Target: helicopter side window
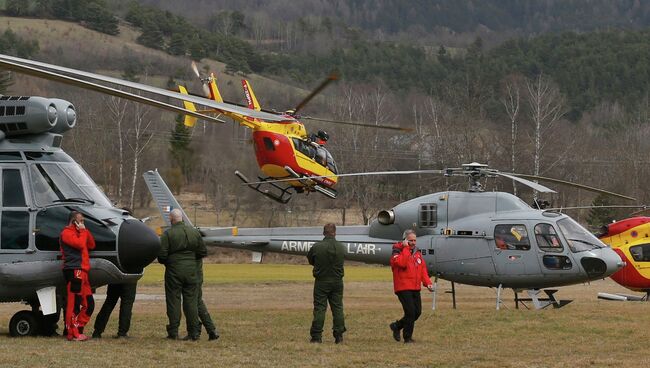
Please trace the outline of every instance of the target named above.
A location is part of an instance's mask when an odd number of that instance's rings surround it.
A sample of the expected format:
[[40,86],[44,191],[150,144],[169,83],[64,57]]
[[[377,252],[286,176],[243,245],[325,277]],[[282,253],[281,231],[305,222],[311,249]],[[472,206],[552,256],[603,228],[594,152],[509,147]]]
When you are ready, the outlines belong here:
[[639,245],[630,247],[630,252],[634,260],[640,262],[650,262],[650,244],[643,244]]
[[20,170],[16,169],[4,169],[2,172],[2,184],[3,188],[2,192],[3,196],[2,201],[4,207],[26,207],[26,202]]
[[309,143],[304,141],[297,138],[292,138],[292,139],[295,149],[312,159],[314,159],[316,155],[316,149]]
[[540,223],[535,226],[534,230],[535,234],[535,238],[537,242],[538,247],[542,250],[548,252],[563,252],[563,247],[561,242],[554,227],[550,224]]
[[496,248],[503,250],[530,250],[530,243],[525,225],[511,224],[502,224],[495,227],[494,237]]
[[0,223],[0,248],[16,250],[27,249],[29,244],[29,213],[26,211],[11,211],[3,210]]
[[271,151],[275,151],[275,147],[271,138],[267,137],[263,137],[263,140],[266,150]]

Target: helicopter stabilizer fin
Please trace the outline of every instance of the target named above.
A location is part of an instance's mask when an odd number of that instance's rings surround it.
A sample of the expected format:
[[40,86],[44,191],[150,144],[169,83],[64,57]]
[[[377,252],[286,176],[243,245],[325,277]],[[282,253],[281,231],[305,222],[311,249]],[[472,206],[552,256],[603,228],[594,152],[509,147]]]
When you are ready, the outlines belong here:
[[169,215],[172,209],[176,208],[181,210],[183,219],[186,224],[192,226],[192,223],[189,219],[172,193],[156,169],[156,170],[150,170],[144,173],[143,176],[146,184],[160,211],[163,218],[167,226],[171,226],[171,223],[169,219]]
[[248,108],[251,109],[258,111],[261,111],[261,107],[253,91],[252,87],[249,82],[245,79],[242,79],[242,88],[243,86],[245,96],[248,104]]
[[224,101],[217,86],[216,80],[216,76],[212,73],[211,73],[208,86],[210,92],[211,98],[211,99],[217,102],[223,103]]
[[[197,118],[192,116],[186,115],[185,114],[184,121],[184,125],[188,127],[192,127],[196,124]],[[183,101],[184,108],[191,111],[196,112],[197,110],[194,104],[194,103],[184,100]],[[178,87],[181,94],[184,94],[189,95],[188,91],[187,90],[184,86],[180,85]]]

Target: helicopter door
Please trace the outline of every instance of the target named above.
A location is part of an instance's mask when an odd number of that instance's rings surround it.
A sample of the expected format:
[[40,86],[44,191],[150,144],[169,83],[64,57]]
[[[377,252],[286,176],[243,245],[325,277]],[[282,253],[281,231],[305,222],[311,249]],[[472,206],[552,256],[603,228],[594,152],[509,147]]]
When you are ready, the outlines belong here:
[[484,237],[480,237],[460,235],[449,235],[451,236],[433,237],[429,254],[433,253],[433,257],[425,258],[429,265],[431,260],[435,259],[435,272],[448,275],[456,275],[460,276],[475,275],[493,275],[495,271],[494,264],[489,249],[489,241]]
[[497,274],[505,276],[539,274],[540,272],[539,261],[538,263],[536,252],[531,249],[531,243],[526,225],[522,223],[497,224],[494,229],[494,240],[491,245]]
[[30,243],[30,214],[28,210],[28,203],[24,185],[26,181],[24,166],[20,165],[9,165],[3,164],[1,172],[1,180],[0,184],[2,193],[0,213],[0,253],[29,253]]
[[539,250],[538,252],[543,274],[553,275],[577,273],[579,269],[578,265],[573,262],[571,254],[568,251],[568,247],[564,246],[554,226],[547,223],[537,223],[534,228],[535,241]]

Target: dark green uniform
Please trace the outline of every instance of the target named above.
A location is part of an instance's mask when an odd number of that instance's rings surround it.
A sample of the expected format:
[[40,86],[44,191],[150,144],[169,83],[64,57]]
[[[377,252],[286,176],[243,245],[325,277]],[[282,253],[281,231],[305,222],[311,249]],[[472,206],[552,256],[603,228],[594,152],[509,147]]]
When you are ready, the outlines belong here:
[[167,313],[169,321],[167,327],[168,337],[177,338],[181,315],[181,294],[183,310],[186,320],[187,330],[189,338],[198,338],[200,331],[200,324],[198,318],[198,293],[199,277],[197,265],[197,260],[206,256],[207,252],[200,233],[194,228],[180,222],[165,231],[161,238],[161,250],[158,257],[158,261],[165,266],[165,286]]
[[93,338],[99,338],[104,331],[110,316],[119,298],[120,304],[118,331],[117,336],[122,337],[127,336],[130,326],[133,305],[136,297],[137,283],[124,283],[122,284],[109,284],[107,287],[106,298],[102,307],[95,320],[94,327]]
[[203,263],[201,258],[197,262],[198,274],[199,278],[198,293],[198,314],[200,322],[205,328],[207,332],[210,336],[218,336],[219,334],[217,328],[212,320],[210,315],[204,302],[202,298],[203,273],[202,269]]
[[329,302],[333,317],[333,332],[334,336],[341,336],[346,330],[344,321],[343,300],[344,253],[344,246],[333,237],[325,237],[323,240],[313,245],[307,256],[309,262],[313,266],[313,275],[315,279],[313,294],[313,301],[314,305],[313,316],[313,320],[310,332],[312,339],[321,340],[322,334],[327,304]]

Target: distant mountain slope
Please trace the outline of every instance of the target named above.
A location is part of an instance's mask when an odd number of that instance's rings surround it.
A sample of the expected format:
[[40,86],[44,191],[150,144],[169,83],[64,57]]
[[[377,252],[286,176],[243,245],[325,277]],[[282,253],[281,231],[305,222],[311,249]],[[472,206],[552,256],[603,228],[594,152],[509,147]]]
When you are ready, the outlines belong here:
[[299,0],[299,6],[292,0],[268,0],[246,1],[222,0],[188,0],[180,2],[175,0],[137,0],[143,4],[154,5],[194,19],[205,20],[211,15],[226,10],[238,10],[248,17],[265,14],[270,22],[296,21],[301,18],[324,17],[366,30],[394,34],[402,32],[433,32],[441,27],[455,33],[473,32],[481,26],[495,32],[516,31],[531,34],[565,30],[584,31],[607,28],[642,28],[650,25],[650,2],[636,0],[471,0]]
[[[150,49],[135,42],[139,32],[129,27],[121,26],[119,36],[111,36],[85,28],[78,24],[64,21],[8,17],[0,17],[0,32],[10,29],[18,35],[27,40],[39,40],[40,52],[34,59],[46,62],[88,71],[96,71],[119,76],[130,66],[137,63],[140,71],[147,74],[147,82],[164,88],[168,77],[173,75],[179,81],[188,81],[195,92],[200,93],[201,89],[196,79],[190,70],[190,58],[173,56],[159,50]],[[220,87],[228,99],[243,102],[243,94],[240,84],[241,76],[224,73],[225,67],[223,63],[208,59],[203,59],[200,64],[202,71],[209,70],[218,74]],[[308,92],[265,77],[252,74],[246,76],[255,87],[258,97],[263,104],[273,102],[264,90],[283,91],[283,95],[297,101]],[[19,86],[13,86],[16,93]]]

